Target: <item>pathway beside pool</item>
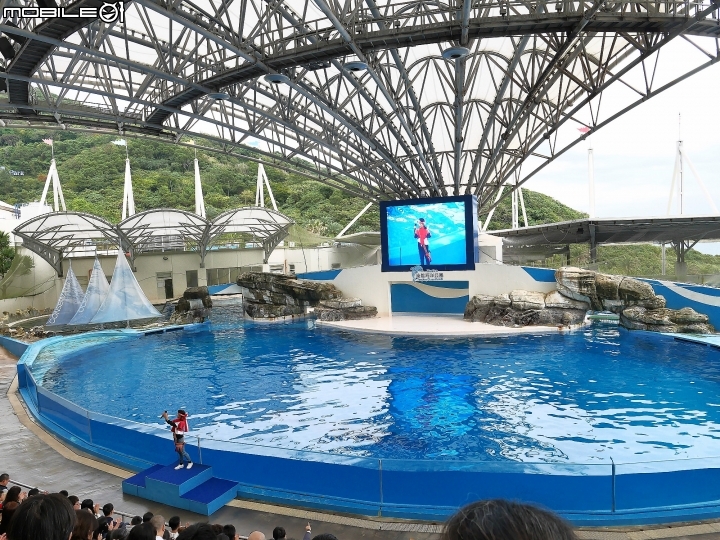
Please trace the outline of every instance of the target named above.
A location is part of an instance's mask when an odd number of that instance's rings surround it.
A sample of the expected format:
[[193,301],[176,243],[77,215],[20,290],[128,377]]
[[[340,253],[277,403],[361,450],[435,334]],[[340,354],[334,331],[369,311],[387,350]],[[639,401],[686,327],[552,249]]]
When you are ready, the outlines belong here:
[[521,334],[559,333],[558,327],[538,326],[532,326],[515,328],[496,326],[479,322],[471,322],[464,320],[462,315],[445,315],[447,316],[408,314],[395,314],[391,316],[380,316],[368,319],[341,321],[315,321],[318,326],[361,332],[383,334],[411,336],[456,337],[479,336],[483,337],[506,336]]
[[[166,518],[178,514],[183,521],[203,521],[209,518],[121,493],[120,482],[131,473],[78,454],[44,431],[30,419],[22,405],[14,383],[16,359],[0,346],[0,429],[3,433],[3,472],[8,472],[16,480],[51,491],[65,489],[84,498],[89,496],[99,503],[113,502],[117,510],[139,515],[149,510]],[[272,529],[278,525],[284,526],[290,535],[297,538],[303,533],[305,524],[310,520],[316,533],[331,533],[343,540],[440,540],[441,524],[354,517],[272,505],[237,499],[209,517],[212,523],[233,523],[243,537],[253,530],[263,531],[269,539]],[[720,520],[710,522],[641,527],[590,529],[577,529],[579,540],[646,540],[653,539],[720,540]]]

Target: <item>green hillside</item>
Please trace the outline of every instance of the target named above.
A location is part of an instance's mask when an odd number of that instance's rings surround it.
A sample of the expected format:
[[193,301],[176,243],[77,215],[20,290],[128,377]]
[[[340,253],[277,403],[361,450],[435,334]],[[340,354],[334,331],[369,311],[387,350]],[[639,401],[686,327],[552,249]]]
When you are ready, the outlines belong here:
[[[71,132],[54,132],[56,160],[68,210],[97,214],[115,223],[120,220],[124,172],[125,149],[111,143],[118,136],[86,134]],[[160,141],[128,138],[137,211],[165,207],[194,210],[193,149]],[[266,167],[266,171],[280,210],[310,232],[320,236],[333,237],[365,206],[367,201],[300,175]],[[0,133],[0,199],[12,204],[40,199],[51,157],[51,148],[41,141],[50,135],[44,130],[1,128]],[[225,210],[254,203],[257,164],[250,160],[215,152],[197,151],[208,217],[212,218]],[[598,249],[599,269],[606,272],[645,276],[659,276],[661,262],[660,247],[651,245],[603,246]],[[523,189],[529,224],[534,225],[581,218],[586,215],[540,193]],[[704,255],[692,249],[687,256],[689,274],[720,274],[720,256]],[[488,230],[511,228],[511,201],[507,197],[499,204]],[[355,225],[350,232],[379,230],[379,210],[374,205]],[[571,247],[570,264],[584,266],[590,264],[588,247],[580,245]],[[556,267],[565,263],[562,258],[556,257],[541,264]],[[673,273],[674,253],[668,249],[668,272]],[[10,170],[23,171],[24,176],[12,176]]]
[[[587,214],[575,210],[546,195],[541,193],[523,189],[523,194],[529,226],[565,221],[587,217]],[[488,231],[507,229],[511,228],[512,222],[512,214],[511,201],[509,197],[502,200],[499,204],[488,227]],[[479,218],[484,222],[488,214],[482,213]],[[524,225],[522,213],[520,209],[520,224]]]
[[[55,132],[55,156],[68,210],[97,214],[113,222],[118,222],[121,215],[125,160],[125,148],[111,143],[117,136]],[[194,192],[193,149],[160,141],[128,138],[136,207],[138,211],[161,207],[194,210]],[[366,201],[305,177],[266,167],[266,171],[280,210],[294,219],[302,226],[319,235],[334,236],[366,205]],[[49,133],[39,130],[0,129],[0,167],[0,198],[10,204],[40,199],[51,157],[51,147],[41,142]],[[228,209],[254,204],[257,163],[220,153],[198,151],[207,214],[210,219]],[[355,224],[354,231],[378,230],[379,213],[376,207],[371,209]],[[24,176],[12,176],[9,170],[24,171]]]

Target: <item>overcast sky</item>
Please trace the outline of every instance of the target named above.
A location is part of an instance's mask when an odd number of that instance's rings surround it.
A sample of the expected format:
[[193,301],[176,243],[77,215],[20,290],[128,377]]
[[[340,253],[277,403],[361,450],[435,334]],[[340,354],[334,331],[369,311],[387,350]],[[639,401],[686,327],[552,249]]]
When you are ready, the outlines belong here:
[[[705,184],[716,205],[720,207],[720,107],[716,99],[720,92],[720,64],[716,64],[682,82],[621,117],[592,136],[595,167],[596,217],[666,216],[678,137],[678,113],[682,113],[682,136],[684,150]],[[578,210],[589,212],[587,142],[579,144],[525,184],[527,188],[547,194]],[[714,211],[686,164],[684,178],[684,215],[712,215]],[[720,244],[697,244],[701,252],[720,254]],[[676,196],[671,214],[680,214]]]

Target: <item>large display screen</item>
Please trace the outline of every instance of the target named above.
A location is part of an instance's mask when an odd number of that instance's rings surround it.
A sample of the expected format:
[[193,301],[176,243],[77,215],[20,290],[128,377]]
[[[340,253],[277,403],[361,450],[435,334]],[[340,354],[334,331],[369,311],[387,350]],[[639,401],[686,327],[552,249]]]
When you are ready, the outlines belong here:
[[459,270],[474,269],[478,256],[477,199],[472,195],[453,197],[380,202],[382,251],[382,271],[404,271],[420,265],[423,269],[448,270]]

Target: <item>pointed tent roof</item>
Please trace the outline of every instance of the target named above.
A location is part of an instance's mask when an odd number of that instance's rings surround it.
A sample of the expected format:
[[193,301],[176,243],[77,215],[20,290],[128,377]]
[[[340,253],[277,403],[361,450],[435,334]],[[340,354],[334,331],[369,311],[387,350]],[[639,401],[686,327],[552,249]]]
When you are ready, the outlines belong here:
[[139,319],[160,317],[161,315],[148,300],[134,276],[123,252],[119,252],[108,292],[103,303],[91,321],[91,323],[103,323],[134,320]]
[[106,297],[109,289],[109,285],[103,271],[97,256],[94,263],[89,283],[81,304],[75,315],[69,323],[70,325],[83,324],[88,324],[100,308]]
[[83,299],[83,291],[70,265],[66,279],[57,304],[53,312],[46,323],[46,326],[55,326],[68,324],[78,310]]

